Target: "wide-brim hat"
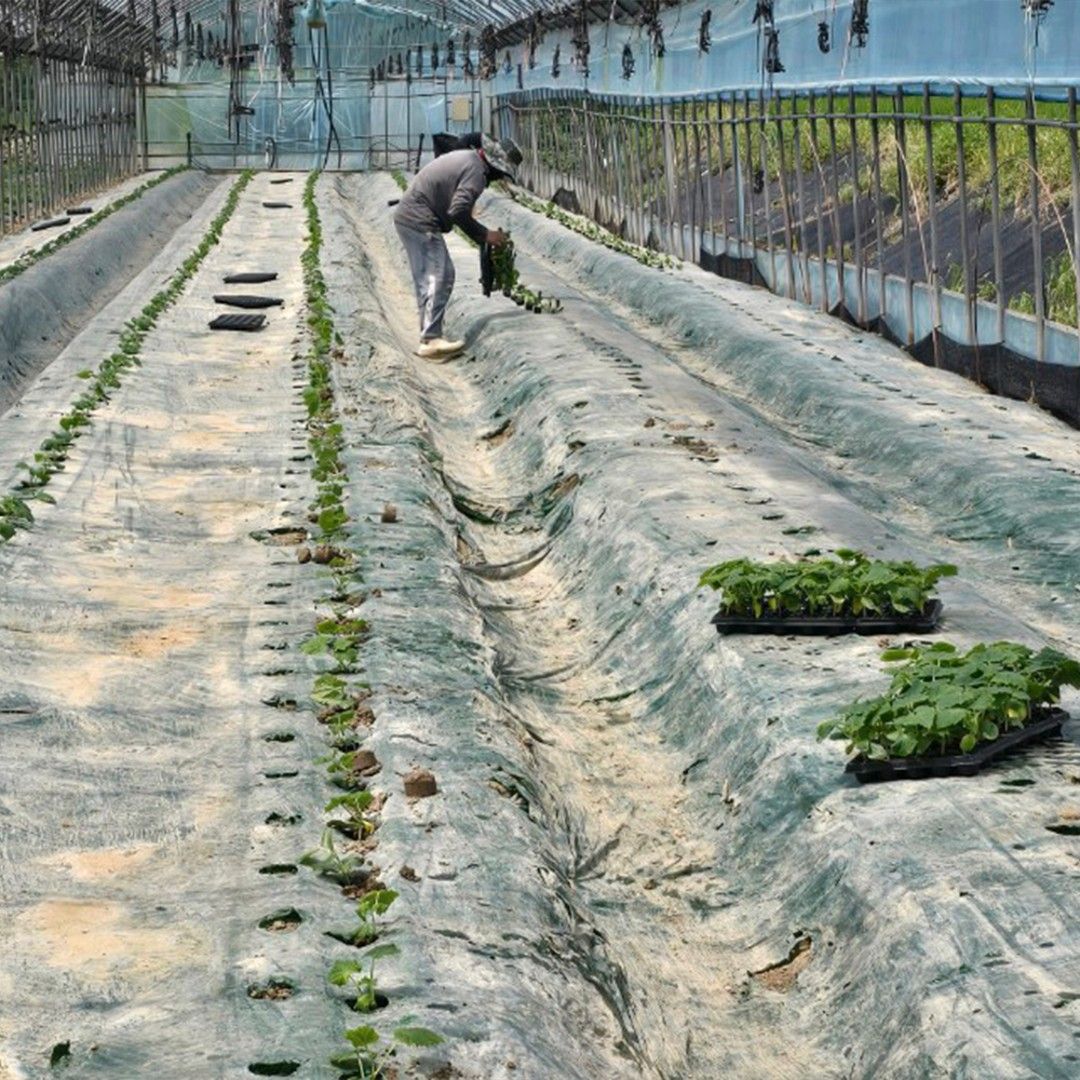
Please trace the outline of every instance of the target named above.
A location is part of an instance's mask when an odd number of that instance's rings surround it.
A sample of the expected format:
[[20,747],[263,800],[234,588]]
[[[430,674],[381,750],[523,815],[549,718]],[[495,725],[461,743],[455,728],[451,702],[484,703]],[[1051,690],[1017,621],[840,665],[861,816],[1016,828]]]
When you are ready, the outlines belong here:
[[485,135],[482,140],[481,148],[490,168],[512,180],[516,180],[516,170],[523,160],[522,152],[514,141],[510,138],[498,139]]

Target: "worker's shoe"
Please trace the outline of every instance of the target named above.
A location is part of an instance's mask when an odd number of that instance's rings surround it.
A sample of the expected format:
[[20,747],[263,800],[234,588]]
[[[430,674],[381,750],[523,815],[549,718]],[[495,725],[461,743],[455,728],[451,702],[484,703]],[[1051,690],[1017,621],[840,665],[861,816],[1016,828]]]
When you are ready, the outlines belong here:
[[459,353],[464,349],[465,341],[452,341],[441,338],[435,338],[421,342],[415,354],[420,357],[431,360],[438,361],[446,360]]

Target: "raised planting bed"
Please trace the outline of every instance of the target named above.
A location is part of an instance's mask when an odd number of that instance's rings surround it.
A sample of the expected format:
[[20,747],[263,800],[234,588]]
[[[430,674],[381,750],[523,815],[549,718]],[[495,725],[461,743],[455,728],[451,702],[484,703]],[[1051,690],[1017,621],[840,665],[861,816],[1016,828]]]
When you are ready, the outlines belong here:
[[1062,686],[1080,687],[1080,663],[1049,647],[1036,652],[1012,641],[978,645],[963,654],[950,644],[916,645],[885,651],[883,661],[901,664],[892,670],[891,684],[882,696],[854,703],[838,717],[819,726],[818,738],[845,739],[851,758],[846,769],[862,783],[956,775],[972,776],[991,762],[1023,746],[1058,733],[1069,715],[1056,706]]
[[712,620],[720,634],[740,633],[829,636],[847,634],[929,633],[936,628],[944,607],[932,594],[939,579],[957,574],[954,566],[943,564],[921,568],[912,563],[872,560],[855,551],[840,549],[835,556],[761,563],[746,559],[731,560],[706,570],[698,583],[721,592],[721,607]]

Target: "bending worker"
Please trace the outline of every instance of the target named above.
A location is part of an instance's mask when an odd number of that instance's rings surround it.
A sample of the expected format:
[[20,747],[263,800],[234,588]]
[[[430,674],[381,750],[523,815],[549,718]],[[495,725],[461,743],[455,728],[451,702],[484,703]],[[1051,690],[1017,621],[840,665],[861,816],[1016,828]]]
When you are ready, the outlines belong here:
[[507,238],[501,230],[488,230],[473,217],[473,208],[487,185],[493,180],[505,177],[514,180],[514,170],[522,161],[521,151],[511,139],[498,140],[484,135],[480,147],[455,150],[438,157],[419,171],[398,204],[394,217],[395,226],[405,248],[414,282],[420,317],[421,333],[417,355],[441,361],[463,350],[464,341],[446,340],[443,336],[443,318],[454,286],[455,272],[443,235],[458,225],[475,243],[501,246]]

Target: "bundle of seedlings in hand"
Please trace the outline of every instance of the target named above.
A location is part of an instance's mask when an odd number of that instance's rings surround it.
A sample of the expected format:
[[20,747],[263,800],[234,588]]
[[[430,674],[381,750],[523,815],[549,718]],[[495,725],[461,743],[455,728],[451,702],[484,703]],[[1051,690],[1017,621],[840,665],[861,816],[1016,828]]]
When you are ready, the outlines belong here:
[[948,643],[892,649],[881,655],[885,662],[905,661],[893,674],[890,686],[881,696],[853,704],[837,718],[819,725],[818,738],[846,739],[848,752],[872,761],[971,752],[979,745],[997,740],[1005,730],[1025,727],[1042,708],[1058,701],[1062,686],[1080,687],[1080,663],[1048,647],[1037,652],[1017,643],[979,644],[964,654]]
[[[511,299],[519,306],[524,306],[528,311],[538,313],[553,313],[561,310],[561,302],[556,299],[545,299],[539,291],[535,292],[522,284],[516,265],[516,255],[513,241],[507,236],[506,242],[499,247],[487,248],[482,257],[490,258],[491,270],[491,289],[500,292],[506,297]],[[488,295],[488,287],[485,279],[485,295]]]
[[855,550],[839,549],[835,559],[828,557],[761,563],[746,559],[730,560],[704,571],[698,583],[721,592],[720,614],[761,618],[765,616],[821,616],[912,615],[927,612],[938,580],[957,574],[956,566],[942,564],[919,568],[914,563],[871,560]]

